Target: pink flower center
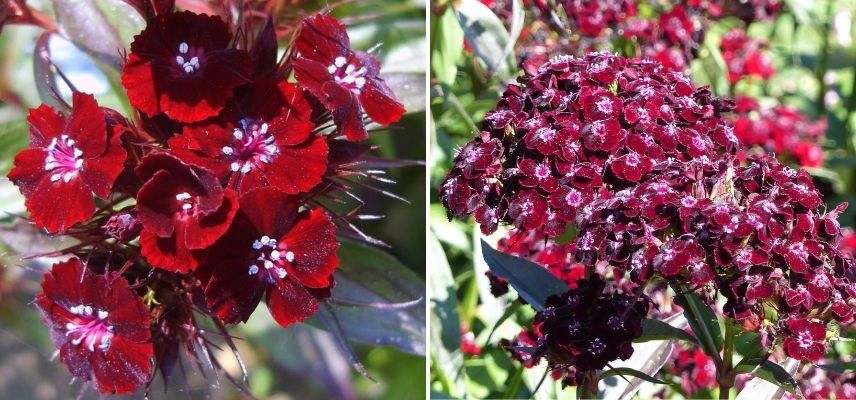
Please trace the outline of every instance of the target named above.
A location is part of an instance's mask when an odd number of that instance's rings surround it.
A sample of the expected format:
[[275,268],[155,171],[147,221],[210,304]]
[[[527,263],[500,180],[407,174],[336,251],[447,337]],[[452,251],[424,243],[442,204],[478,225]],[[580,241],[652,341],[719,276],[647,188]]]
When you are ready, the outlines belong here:
[[813,337],[811,336],[810,332],[806,331],[801,331],[797,337],[797,342],[799,346],[804,349],[807,349],[813,345],[814,341]]
[[570,189],[566,195],[565,200],[567,204],[575,207],[579,206],[582,202],[582,196],[580,192],[574,189]]
[[113,327],[107,323],[108,312],[94,309],[90,306],[79,305],[70,308],[69,311],[75,316],[65,325],[66,331],[65,335],[70,338],[73,345],[79,345],[83,344],[89,351],[95,351],[96,345],[101,351],[106,351],[109,347],[111,343],[113,335]]
[[53,138],[46,149],[45,166],[44,164],[45,171],[51,173],[50,179],[53,183],[62,180],[67,183],[74,179],[82,169],[84,161],[82,157],[82,151],[75,146],[75,141],[67,135],[63,134],[58,138]]
[[595,102],[596,107],[600,113],[607,114],[611,114],[613,110],[612,109],[612,102],[609,97],[604,96],[599,99]]
[[283,279],[287,276],[287,272],[283,265],[283,261],[290,263],[295,262],[295,254],[291,251],[283,251],[278,244],[276,240],[267,236],[264,236],[253,242],[252,247],[258,256],[255,261],[248,266],[248,274],[252,276],[257,275],[269,283],[274,283],[278,279]]
[[551,169],[549,165],[545,163],[542,163],[537,165],[534,172],[535,172],[535,177],[539,179],[539,180],[543,180],[549,178],[552,174]]
[[268,132],[269,127],[267,123],[261,123],[245,118],[240,121],[240,128],[236,128],[233,133],[233,141],[231,146],[225,146],[220,150],[231,162],[230,167],[231,171],[235,172],[246,173],[255,168],[261,167],[265,164],[269,164],[279,152],[279,150],[275,143],[275,137]]
[[625,160],[625,164],[630,167],[636,167],[640,162],[641,161],[639,157],[634,153],[629,153],[626,158]]
[[366,78],[364,76],[367,71],[364,66],[358,67],[354,64],[349,62],[345,57],[340,56],[335,58],[334,62],[328,66],[328,71],[333,77],[335,82],[347,88],[356,94],[359,94],[366,82]]
[[200,69],[200,57],[202,52],[201,49],[195,48],[191,49],[186,42],[181,42],[178,47],[178,53],[175,58],[175,61],[178,67],[187,75],[193,74]]

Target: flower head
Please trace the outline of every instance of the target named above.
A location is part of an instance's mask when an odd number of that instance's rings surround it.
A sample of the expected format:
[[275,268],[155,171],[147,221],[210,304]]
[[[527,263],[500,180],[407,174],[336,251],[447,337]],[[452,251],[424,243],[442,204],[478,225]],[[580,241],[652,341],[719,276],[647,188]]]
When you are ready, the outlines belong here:
[[217,115],[232,96],[234,88],[248,81],[250,72],[250,62],[248,54],[244,51],[233,48],[233,37],[227,24],[218,17],[184,11],[161,14],[149,20],[145,29],[133,39],[129,56],[122,73],[122,82],[132,105],[151,117],[164,113],[170,118],[184,123],[195,122]]
[[295,43],[296,56],[293,61],[298,82],[317,98],[332,114],[340,133],[344,134],[348,139],[356,141],[365,139],[367,135],[363,121],[363,111],[374,121],[382,125],[386,126],[399,120],[405,111],[385,82],[379,77],[380,65],[375,57],[367,53],[356,51],[351,48],[349,38],[344,26],[330,15],[318,15],[305,19]]
[[120,274],[95,275],[76,257],[68,261],[57,263],[45,275],[41,291],[36,298],[36,304],[42,312],[43,320],[50,328],[52,340],[59,351],[60,359],[74,376],[85,381],[93,381],[101,393],[129,394],[148,383],[151,378],[153,349],[151,340],[149,311],[129,287],[127,282]]
[[27,119],[30,125],[30,146],[18,154],[8,177],[19,188],[26,198],[26,205],[35,224],[51,233],[63,232],[73,225],[89,218],[95,211],[94,195],[105,199],[110,195],[113,184],[123,167],[127,152],[121,147],[121,127],[114,122],[107,124],[105,115],[91,95],[75,92],[71,114],[65,117],[45,104],[31,111]]
[[338,267],[336,228],[329,216],[321,209],[301,210],[295,199],[273,190],[259,189],[241,197],[241,210],[227,233],[209,249],[209,255],[196,273],[203,283],[207,307],[224,322],[231,323],[246,321],[263,297],[276,321],[283,327],[304,320],[317,311],[319,300],[329,296],[333,271]]

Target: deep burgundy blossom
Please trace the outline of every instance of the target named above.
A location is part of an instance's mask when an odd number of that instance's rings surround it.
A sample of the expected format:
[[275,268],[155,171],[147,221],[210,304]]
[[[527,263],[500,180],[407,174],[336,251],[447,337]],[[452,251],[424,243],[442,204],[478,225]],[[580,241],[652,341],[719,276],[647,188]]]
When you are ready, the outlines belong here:
[[153,349],[151,340],[149,311],[139,297],[135,295],[124,278],[115,272],[102,275],[93,274],[77,257],[67,261],[57,263],[45,274],[41,292],[37,295],[35,303],[40,309],[44,321],[50,329],[52,339],[59,352],[59,358],[76,378],[86,381],[94,381],[96,388],[103,394],[127,394],[136,391],[149,382],[152,376],[152,363]]
[[579,281],[578,287],[558,296],[550,296],[545,305],[545,309],[536,315],[535,323],[540,325],[540,331],[544,336],[544,356],[553,365],[567,365],[583,371],[602,369],[612,360],[629,358],[633,352],[631,341],[642,334],[641,322],[648,310],[648,303],[646,298],[636,298],[632,295],[604,292],[606,283],[598,279]]
[[141,253],[153,266],[171,271],[186,272],[194,270],[198,265],[198,251],[212,245],[228,228],[238,209],[237,196],[233,190],[223,188],[212,173],[204,169],[193,167],[166,153],[155,153],[146,157],[134,172],[145,183],[138,192],[136,211],[143,228],[140,238]]
[[131,42],[131,51],[122,73],[122,82],[132,105],[150,117],[163,113],[170,118],[184,123],[195,122],[217,115],[231,98],[236,87],[248,82],[250,73],[250,59],[245,51],[233,48],[233,36],[228,25],[218,17],[184,11],[160,14],[147,22],[147,27]]
[[316,313],[320,300],[329,296],[329,290],[333,283],[332,274],[338,266],[336,228],[328,214],[323,209],[300,210],[298,199],[273,190],[259,189],[240,197],[241,209],[227,233],[208,250],[209,254],[196,273],[202,282],[206,305],[211,312],[227,323],[245,322],[263,298],[275,320],[282,326],[302,321]]
[[461,150],[440,189],[440,198],[451,217],[462,218],[473,214],[485,233],[492,233],[500,223],[510,224],[520,229],[540,229],[553,238],[563,234],[567,227],[590,202],[602,195],[639,182],[668,160],[713,159],[736,150],[737,138],[720,114],[731,107],[728,102],[712,97],[708,89],[695,87],[686,76],[666,70],[655,62],[624,58],[605,53],[591,53],[583,58],[559,56],[528,72],[515,84],[509,85],[495,108],[486,114],[482,132]]
[[786,330],[788,335],[784,338],[783,346],[788,356],[801,360],[814,361],[821,359],[825,353],[826,329],[823,323],[799,317],[795,317],[785,321]]
[[352,49],[345,27],[334,18],[328,15],[317,15],[304,20],[294,46],[297,53],[293,62],[298,82],[317,98],[332,114],[339,131],[351,140],[357,141],[366,139],[367,135],[363,120],[363,111],[372,120],[382,125],[387,126],[399,120],[405,111],[385,82],[379,77],[380,67],[378,61],[373,55]]
[[638,55],[656,60],[669,70],[682,72],[688,69],[704,39],[705,25],[698,9],[684,4],[676,4],[670,9],[660,14],[655,20],[635,19],[629,20],[625,26],[622,33],[624,37],[635,41],[638,47]]
[[574,26],[573,31],[590,38],[597,38],[603,35],[605,29],[616,29],[618,25],[626,19],[636,14],[636,5],[635,1],[629,0],[613,0],[599,1],[577,0],[564,0],[558,3],[560,3],[568,17]]
[[276,85],[263,82],[255,85],[219,118],[201,124],[185,127],[183,133],[173,137],[168,141],[171,151],[185,162],[203,167],[212,172],[242,194],[260,187],[271,187],[289,194],[308,191],[319,183],[327,169],[328,146],[324,138],[313,132],[312,107],[304,92],[293,84],[282,82]]
[[127,153],[121,146],[121,127],[118,121],[107,122],[105,113],[98,105],[92,95],[77,92],[73,93],[73,106],[70,115],[64,116],[45,104],[30,111],[28,118],[30,126],[30,146],[15,157],[14,165],[8,176],[26,198],[25,204],[35,224],[51,233],[60,233],[92,216],[95,211],[94,196],[105,199],[109,197],[114,182],[122,170]]

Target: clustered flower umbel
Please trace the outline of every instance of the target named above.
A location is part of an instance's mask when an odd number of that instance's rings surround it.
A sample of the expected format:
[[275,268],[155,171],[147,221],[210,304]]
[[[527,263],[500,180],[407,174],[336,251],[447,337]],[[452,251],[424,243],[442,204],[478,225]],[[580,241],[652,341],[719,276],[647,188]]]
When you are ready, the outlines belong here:
[[[345,28],[332,16],[320,14],[305,19],[287,57],[278,63],[274,25],[229,24],[215,16],[149,9],[146,28],[134,38],[121,80],[141,123],[133,123],[115,111],[99,106],[93,96],[76,91],[67,113],[43,105],[29,112],[30,146],[18,154],[8,178],[22,190],[33,223],[51,234],[69,235],[81,242],[60,252],[71,259],[55,264],[44,278],[43,289],[36,300],[62,360],[75,377],[93,382],[101,393],[131,393],[150,383],[155,365],[167,377],[177,364],[181,347],[192,357],[208,358],[210,342],[198,327],[193,309],[208,315],[221,330],[220,337],[228,337],[224,324],[246,321],[263,299],[279,325],[287,326],[313,316],[335,283],[332,275],[337,267],[338,231],[368,238],[349,221],[355,214],[340,215],[324,206],[326,199],[337,199],[359,182],[349,176],[378,174],[358,169],[362,158],[371,147],[358,142],[367,137],[365,116],[385,126],[398,120],[405,111],[379,75],[379,63],[373,56],[351,49]],[[234,36],[239,26],[245,34],[242,41]]]
[[[827,323],[852,324],[856,302],[856,267],[838,248],[841,233],[837,218],[845,206],[826,211],[808,173],[784,166],[769,155],[752,155],[742,163],[736,155],[740,144],[725,113],[733,105],[710,95],[706,88],[697,88],[685,77],[653,62],[627,59],[604,53],[592,53],[583,58],[556,57],[509,86],[496,108],[485,116],[484,130],[461,150],[439,191],[451,218],[473,214],[485,233],[493,232],[499,223],[511,224],[516,236],[538,230],[548,238],[560,235],[573,222],[579,231],[572,245],[575,263],[582,263],[589,272],[575,284],[589,287],[608,278],[604,291],[597,293],[606,301],[625,300],[656,275],[680,290],[718,291],[728,299],[723,311],[748,329],[759,331],[766,346],[781,344],[788,356],[811,361],[824,356]],[[521,359],[545,357],[550,365],[570,365],[580,371],[598,366],[574,360],[578,350],[596,346],[593,336],[575,337],[575,349],[557,355],[556,335],[546,335],[542,324],[585,311],[563,308],[561,313],[538,313],[540,323],[517,339],[527,343],[508,347]],[[612,359],[628,357],[622,340],[608,350]],[[642,295],[629,297],[639,304],[648,304]],[[583,318],[620,315],[603,312]],[[634,319],[621,319],[622,323],[633,325]],[[634,336],[623,336],[628,344]]]

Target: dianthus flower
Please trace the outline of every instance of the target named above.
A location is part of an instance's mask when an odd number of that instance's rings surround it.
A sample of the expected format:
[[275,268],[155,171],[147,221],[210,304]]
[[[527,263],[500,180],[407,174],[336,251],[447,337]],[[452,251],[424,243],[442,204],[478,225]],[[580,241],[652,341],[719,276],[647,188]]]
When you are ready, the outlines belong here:
[[25,204],[35,224],[51,233],[62,233],[75,224],[84,221],[93,215],[96,207],[94,196],[105,199],[109,196],[114,182],[123,169],[126,153],[121,144],[122,128],[119,121],[108,121],[104,111],[100,109],[93,96],[77,92],[73,96],[73,106],[70,116],[62,115],[47,105],[43,105],[29,112],[30,138],[29,148],[18,153],[8,177],[19,188],[26,198]]
[[695,395],[698,391],[703,390],[711,389],[715,387],[717,383],[716,378],[716,367],[711,357],[704,353],[702,349],[695,347],[689,347],[681,346],[672,353],[672,363],[668,368],[671,374],[680,378],[681,382],[681,387],[685,394],[689,396]]
[[294,60],[294,66],[298,82],[316,97],[331,112],[340,132],[351,140],[364,140],[367,136],[363,120],[363,111],[373,121],[385,126],[398,121],[405,111],[403,105],[397,101],[386,83],[379,77],[380,67],[376,58],[370,54],[351,49],[349,39],[344,27],[333,17],[326,15],[317,15],[303,21],[302,29],[296,40],[295,47],[297,54]]
[[195,122],[217,115],[232,96],[236,87],[249,81],[250,59],[246,51],[233,48],[233,37],[228,25],[218,17],[185,12],[164,13],[148,21],[146,28],[131,42],[131,51],[122,73],[122,83],[133,106],[151,117],[163,113],[170,118],[184,123]]
[[624,37],[635,40],[639,49],[637,53],[641,56],[657,60],[664,68],[675,71],[682,72],[690,68],[690,63],[695,57],[697,51],[704,39],[704,25],[700,14],[697,9],[681,4],[677,4],[667,11],[660,14],[656,20],[636,19],[629,20],[622,31]]
[[636,15],[636,1],[625,0],[589,1],[587,0],[564,0],[559,2],[573,25],[572,31],[589,38],[597,38],[602,36],[605,30],[609,29],[616,30],[619,25],[626,19]]
[[59,358],[68,368],[71,374],[84,381],[93,381],[101,393],[130,394],[151,379],[153,349],[151,341],[149,310],[130,288],[126,280],[118,274],[95,275],[76,257],[68,261],[57,263],[45,274],[41,292],[37,295],[35,303],[42,313],[43,319],[50,329],[53,342],[59,350]]

